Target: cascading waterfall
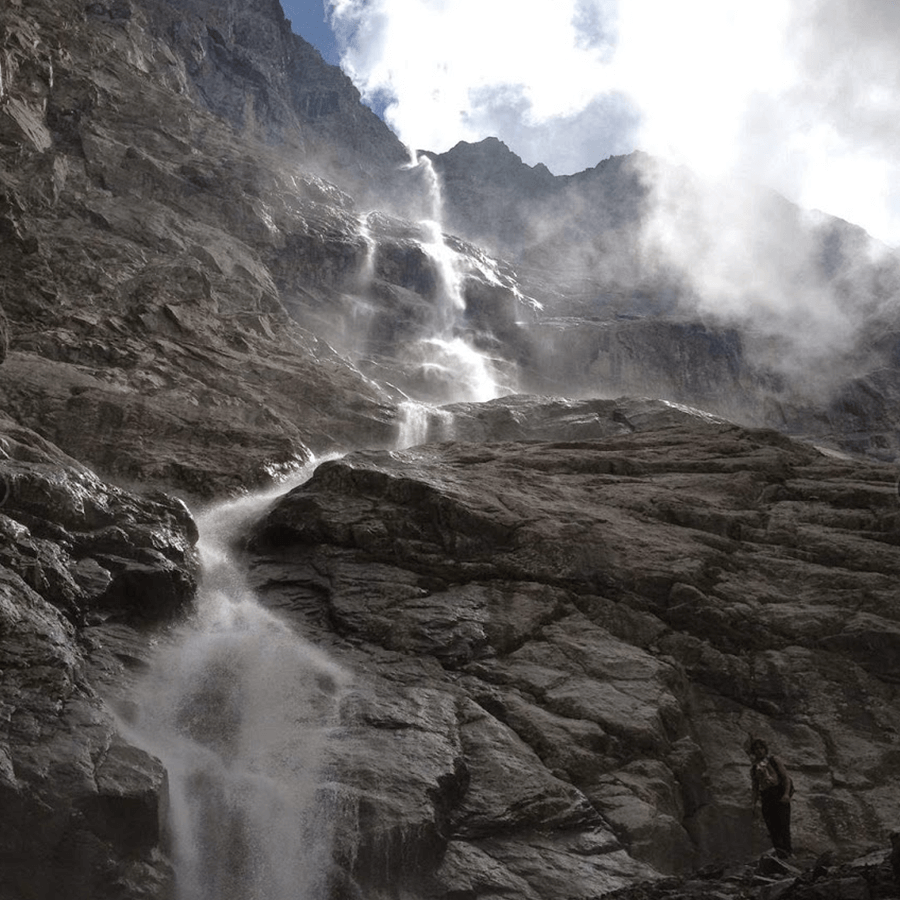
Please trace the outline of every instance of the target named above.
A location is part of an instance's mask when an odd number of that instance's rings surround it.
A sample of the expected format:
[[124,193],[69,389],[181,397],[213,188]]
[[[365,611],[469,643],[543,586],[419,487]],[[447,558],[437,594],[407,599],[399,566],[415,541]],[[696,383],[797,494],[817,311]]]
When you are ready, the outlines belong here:
[[[260,605],[245,576],[236,543],[251,521],[280,494],[309,477],[313,464],[287,485],[214,507],[199,516],[202,580],[194,618],[160,651],[136,693],[134,720],[122,726],[132,740],[162,760],[169,779],[169,825],[179,900],[319,900],[327,895],[332,852],[331,835],[335,815],[323,768],[327,743],[337,728],[339,704],[350,678],[339,666]],[[423,157],[433,216],[421,224],[427,237],[421,245],[435,265],[439,284],[438,306],[430,335],[417,342],[421,366],[441,370],[459,400],[490,400],[500,394],[490,361],[456,333],[465,305],[459,256],[446,244],[440,225],[440,185],[429,159]],[[400,404],[399,448],[452,437],[452,415],[430,405],[411,401]],[[376,244],[367,215],[358,220],[367,249],[360,280],[370,284],[375,275]]]
[[453,415],[448,411],[415,401],[406,401],[399,404],[400,420],[399,434],[396,443],[396,449],[400,450],[430,442],[453,440]]
[[440,377],[454,382],[459,400],[487,401],[505,393],[498,382],[492,361],[469,343],[459,332],[466,306],[463,290],[463,275],[460,255],[446,243],[442,229],[442,198],[440,181],[428,155],[417,155],[411,152],[410,168],[418,168],[423,172],[427,190],[427,198],[430,216],[420,222],[425,238],[420,245],[434,265],[438,280],[437,304],[431,334],[422,340],[413,352],[423,370],[431,369]]
[[[135,721],[127,728],[133,740],[163,760],[169,776],[169,821],[179,900],[315,900],[325,896],[330,857],[330,815],[322,770],[324,748],[335,728],[339,701],[350,680],[341,668],[259,604],[244,575],[233,543],[248,523],[287,486],[215,507],[198,517],[203,573],[195,617],[173,644],[160,651],[137,696]],[[293,480],[291,486],[311,475],[311,465],[301,478]]]
[[421,169],[425,177],[430,216],[420,222],[427,237],[421,246],[435,264],[439,282],[437,337],[449,337],[460,315],[465,309],[465,302],[462,291],[462,280],[458,255],[446,244],[442,230],[443,200],[439,179],[430,158],[425,155],[415,156],[409,165]]

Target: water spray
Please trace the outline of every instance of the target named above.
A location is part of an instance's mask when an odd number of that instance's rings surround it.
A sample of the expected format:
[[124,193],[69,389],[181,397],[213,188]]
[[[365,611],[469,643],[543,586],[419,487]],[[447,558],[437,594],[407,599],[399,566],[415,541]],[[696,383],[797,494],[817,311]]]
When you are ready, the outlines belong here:
[[[333,817],[328,807],[322,769],[325,749],[337,725],[338,703],[350,680],[338,665],[259,604],[246,579],[235,541],[286,486],[211,508],[198,517],[203,574],[194,618],[172,645],[160,652],[136,695],[136,721],[125,729],[134,741],[161,759],[168,772],[171,839],[179,900],[318,900],[327,896]],[[312,463],[295,483],[309,477]]]

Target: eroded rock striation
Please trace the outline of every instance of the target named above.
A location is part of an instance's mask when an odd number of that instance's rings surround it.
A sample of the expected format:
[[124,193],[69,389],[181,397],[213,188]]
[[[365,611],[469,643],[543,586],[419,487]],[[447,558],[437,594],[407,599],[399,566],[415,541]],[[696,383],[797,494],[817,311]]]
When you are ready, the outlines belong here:
[[[327,625],[331,650],[365,676],[344,723],[354,742],[382,748],[378,754],[333,761],[366,824],[356,875],[370,879],[374,859],[389,867],[388,883],[429,874],[437,897],[465,888],[478,896],[498,890],[529,896],[588,896],[639,873],[638,862],[669,873],[752,855],[766,841],[750,819],[747,735],[761,734],[789,760],[796,782],[795,843],[807,857],[836,846],[861,850],[886,839],[897,801],[892,766],[900,721],[896,712],[897,652],[898,501],[892,468],[830,457],[771,431],[748,430],[664,405],[622,402],[604,410],[608,437],[524,442],[434,444],[399,452],[360,452],[320,466],[311,481],[282,498],[255,530],[254,578],[267,602],[314,634]],[[400,698],[399,707],[383,708],[389,694]],[[601,418],[597,410],[581,409],[583,419]]]

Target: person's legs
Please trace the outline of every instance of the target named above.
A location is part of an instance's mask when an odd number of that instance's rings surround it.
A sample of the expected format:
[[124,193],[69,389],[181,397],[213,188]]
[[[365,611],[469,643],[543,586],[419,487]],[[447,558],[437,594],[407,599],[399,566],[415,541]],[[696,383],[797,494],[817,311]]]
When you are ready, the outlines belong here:
[[770,797],[762,796],[762,813],[776,853],[781,857],[792,856],[792,845],[790,825],[791,813],[791,804],[780,802],[780,791],[774,796]]
[[791,802],[779,802],[776,817],[778,824],[778,841],[775,846],[780,855],[787,857],[792,856],[791,819]]

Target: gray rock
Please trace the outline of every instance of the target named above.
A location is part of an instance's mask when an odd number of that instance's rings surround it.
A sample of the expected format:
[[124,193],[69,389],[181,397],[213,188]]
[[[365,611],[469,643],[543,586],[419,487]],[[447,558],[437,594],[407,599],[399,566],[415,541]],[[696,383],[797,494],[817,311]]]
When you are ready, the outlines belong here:
[[[0,741],[0,783],[4,812],[0,836],[0,895],[53,898],[65,883],[67,896],[86,899],[100,896],[169,897],[172,879],[171,867],[160,851],[166,800],[166,775],[159,762],[123,739],[110,706],[126,695],[135,666],[150,640],[145,623],[170,618],[186,609],[196,586],[195,525],[182,503],[164,495],[141,497],[103,483],[97,476],[38,436],[4,419],[0,423],[0,483],[4,488],[0,513],[0,671],[0,715],[4,724]],[[99,638],[103,629],[119,629],[120,643]]]
[[[339,838],[332,877],[336,897],[359,882],[367,896],[593,897],[646,877],[756,855],[764,838],[748,814],[745,733],[761,733],[786,756],[797,781],[797,846],[854,850],[883,840],[896,812],[897,494],[893,468],[820,453],[771,431],[749,431],[721,420],[739,418],[885,460],[897,456],[897,324],[888,302],[898,265],[889,255],[878,270],[848,266],[864,242],[851,226],[828,225],[821,237],[821,277],[843,279],[864,326],[824,395],[778,373],[779,344],[760,356],[752,333],[688,316],[671,272],[641,268],[634,232],[646,193],[635,158],[617,158],[561,182],[492,141],[439,156],[449,202],[443,242],[456,255],[466,309],[447,324],[439,266],[426,247],[423,169],[400,170],[407,153],[345,78],[292,32],[274,2],[9,0],[0,11],[0,305],[0,405],[0,793],[0,893],[14,897],[132,898],[172,896],[172,869],[163,851],[164,771],[127,740],[135,684],[157,639],[189,607],[197,575],[192,517],[168,492],[203,501],[266,483],[322,453],[375,447],[321,467],[313,480],[280,502],[253,534],[252,577],[269,603],[357,674],[327,765]],[[457,441],[392,453],[413,397],[439,403],[458,397],[456,377],[407,352],[439,327],[493,359],[504,385],[548,394],[655,395],[670,401],[514,397],[426,410],[418,441]],[[471,239],[514,257],[516,266],[491,256]]]
[[[861,625],[845,612],[847,592],[866,597],[867,632],[891,635],[895,617],[890,600],[900,561],[892,539],[898,515],[892,468],[831,458],[770,431],[749,431],[664,404],[616,403],[579,409],[552,401],[532,419],[545,429],[550,416],[583,414],[587,433],[596,433],[605,408],[609,436],[588,440],[423,445],[400,453],[360,452],[320,466],[311,481],[287,494],[265,517],[253,535],[254,583],[306,632],[321,633],[337,657],[378,685],[418,659],[434,662],[420,670],[416,690],[452,694],[441,729],[456,749],[455,775],[435,796],[431,742],[411,745],[380,729],[372,780],[389,783],[398,752],[409,775],[403,793],[366,801],[367,822],[409,820],[406,852],[447,887],[455,876],[483,891],[516,890],[542,897],[540,870],[549,849],[535,850],[530,833],[607,836],[592,877],[617,885],[617,852],[662,872],[683,871],[721,859],[744,859],[764,837],[750,821],[746,734],[763,733],[787,760],[797,784],[795,842],[800,847],[866,847],[890,827],[892,736],[900,725],[891,704],[890,655],[852,661],[846,649]],[[426,840],[412,823],[436,796],[447,815]],[[557,847],[552,854],[576,885],[577,854]],[[362,690],[351,729],[358,741],[360,716],[371,702]],[[499,401],[483,411],[508,429]],[[509,402],[509,414],[526,406],[520,397]],[[789,513],[793,528],[771,527]],[[586,884],[569,895],[592,896]]]

